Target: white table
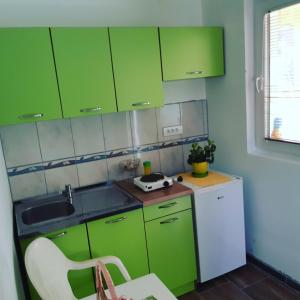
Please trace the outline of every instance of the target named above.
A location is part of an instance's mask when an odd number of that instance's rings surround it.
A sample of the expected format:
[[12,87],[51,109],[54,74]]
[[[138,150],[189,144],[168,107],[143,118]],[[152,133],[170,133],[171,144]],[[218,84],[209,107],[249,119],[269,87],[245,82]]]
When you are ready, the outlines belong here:
[[[177,299],[162,282],[154,273],[132,280],[120,285],[116,286],[116,291],[118,296],[125,296],[130,299],[131,298],[134,300],[142,300],[152,295],[158,300],[175,300]],[[96,295],[92,295],[81,299],[84,300],[96,300]]]

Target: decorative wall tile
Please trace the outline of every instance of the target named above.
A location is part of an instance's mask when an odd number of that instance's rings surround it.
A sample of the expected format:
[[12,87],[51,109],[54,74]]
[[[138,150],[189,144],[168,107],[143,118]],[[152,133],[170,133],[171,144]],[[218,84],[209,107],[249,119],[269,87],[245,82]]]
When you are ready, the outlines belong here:
[[135,157],[131,154],[129,155],[122,156],[118,157],[115,157],[107,159],[108,168],[109,180],[109,181],[120,180],[127,178],[132,177],[135,175],[135,172],[129,171],[127,171],[121,168],[119,164],[122,160],[132,159]]
[[144,145],[147,144],[156,143],[158,140],[157,124],[156,119],[156,114],[155,109],[147,109],[143,110],[140,110],[134,111],[130,113],[131,117],[132,128],[133,142],[134,146]]
[[154,172],[159,172],[161,171],[160,162],[160,157],[158,149],[153,151],[145,152],[137,152],[134,156],[140,159],[140,163],[136,173],[137,176],[140,176],[144,174],[143,162],[146,161],[151,161],[151,171]]
[[106,150],[111,150],[132,147],[132,137],[131,133],[130,114],[127,112],[117,112],[119,113],[105,114],[102,117],[103,123],[103,127],[105,143]]
[[44,175],[44,171],[37,171],[39,172],[34,172],[16,176],[9,177],[10,185],[11,187],[12,197],[14,201],[20,199],[32,197],[40,195],[45,194],[47,193],[45,179]]
[[18,166],[32,164],[37,163],[42,161],[41,152],[40,150],[36,125],[35,123],[28,123],[30,124],[25,124],[3,127],[2,127],[0,131],[3,148],[6,162],[6,165],[8,168]]
[[[190,170],[190,166],[186,162],[191,143],[205,141],[208,137],[206,101],[202,100],[177,104],[171,104],[159,109],[151,109],[128,113],[120,113],[91,117],[78,118],[70,120],[59,120],[4,127],[0,129],[12,192],[14,200],[57,191],[64,189],[65,184],[70,184],[74,187],[88,185],[105,181],[119,180],[143,174],[143,161],[150,160],[152,164],[152,172],[161,171],[168,175],[174,175],[185,170]],[[141,164],[136,172],[129,172],[121,169],[119,165],[120,161],[133,158],[137,157],[141,159]],[[163,128],[176,125],[183,124],[184,136],[180,135],[168,137],[163,137]]]
[[176,174],[184,171],[183,154],[182,146],[176,146],[174,147],[166,148],[160,150],[160,156],[161,170],[165,175],[172,176]]
[[157,118],[158,138],[159,141],[165,141],[177,139],[181,137],[181,135],[176,135],[165,137],[163,135],[163,128],[166,127],[178,125],[181,125],[180,107],[179,104],[173,104],[169,105],[165,105],[163,108],[156,109]]
[[89,117],[83,117],[71,119],[71,123],[74,142],[75,156],[83,155],[105,151],[101,116],[91,116]]
[[167,81],[163,82],[164,96],[165,101],[164,102],[165,104],[176,103],[194,100],[206,99],[206,94],[205,79],[201,78],[197,79],[181,80],[171,81]]
[[105,160],[101,160],[85,163],[79,164],[77,165],[79,181],[79,185],[81,186],[85,186],[89,185],[108,181],[108,176],[107,163],[106,158]]
[[193,102],[188,102],[180,104],[182,113],[183,136],[183,137],[187,137],[207,134],[206,120],[204,117],[204,109],[205,101],[191,101]]
[[68,166],[57,168],[50,169],[45,171],[45,175],[48,193],[54,192],[58,192],[64,189],[66,184],[71,184],[72,188],[80,186],[79,185],[77,169],[76,165],[71,165],[69,166]]
[[74,148],[71,127],[69,118],[64,120],[46,121],[37,123],[43,161],[47,161],[70,157],[74,157]]

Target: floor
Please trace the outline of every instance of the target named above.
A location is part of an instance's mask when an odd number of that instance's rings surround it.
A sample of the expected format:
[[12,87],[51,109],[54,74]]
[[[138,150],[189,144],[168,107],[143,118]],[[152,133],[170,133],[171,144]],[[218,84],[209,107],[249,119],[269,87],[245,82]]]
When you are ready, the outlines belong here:
[[181,300],[300,300],[300,292],[292,288],[263,270],[252,264],[248,263],[247,265],[221,277],[210,281],[199,286],[199,291],[189,293],[178,298]]

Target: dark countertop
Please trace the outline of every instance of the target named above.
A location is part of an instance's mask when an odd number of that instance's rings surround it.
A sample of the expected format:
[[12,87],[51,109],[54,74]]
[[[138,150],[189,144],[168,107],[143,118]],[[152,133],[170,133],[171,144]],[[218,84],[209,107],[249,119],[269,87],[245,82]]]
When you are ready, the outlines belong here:
[[68,227],[84,223],[85,222],[121,213],[142,207],[142,203],[138,201],[119,188],[114,184],[109,184],[96,187],[92,187],[76,191],[73,194],[73,205],[75,209],[74,213],[69,216],[62,217],[40,222],[35,224],[27,225],[23,223],[22,217],[22,213],[30,208],[39,206],[56,201],[67,201],[62,195],[56,194],[46,195],[18,201],[14,203],[14,207],[16,224],[17,234],[20,239],[23,239],[36,236],[41,234],[45,234]]
[[160,189],[148,192],[145,192],[138,187],[133,184],[133,179],[126,179],[121,181],[116,182],[117,185],[123,189],[133,197],[137,200],[142,202],[143,206],[147,206],[155,204],[182,196],[189,195],[193,194],[193,190],[179,183],[175,182],[171,187],[165,188]]

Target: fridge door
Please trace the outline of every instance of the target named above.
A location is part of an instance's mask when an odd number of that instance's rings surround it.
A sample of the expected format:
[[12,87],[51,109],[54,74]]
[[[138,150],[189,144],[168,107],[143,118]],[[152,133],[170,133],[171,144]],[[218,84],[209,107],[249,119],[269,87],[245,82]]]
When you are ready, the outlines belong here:
[[245,264],[246,262],[245,240],[244,221],[243,192],[241,179],[236,179],[229,183],[215,186],[207,189],[198,189],[194,190],[195,210],[198,248],[200,269],[200,281],[204,282],[228,272]]

